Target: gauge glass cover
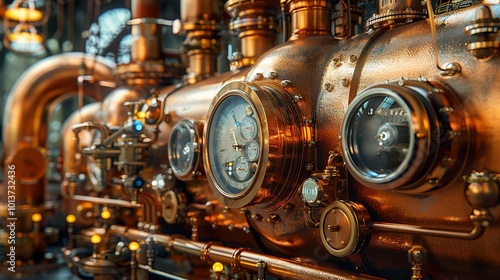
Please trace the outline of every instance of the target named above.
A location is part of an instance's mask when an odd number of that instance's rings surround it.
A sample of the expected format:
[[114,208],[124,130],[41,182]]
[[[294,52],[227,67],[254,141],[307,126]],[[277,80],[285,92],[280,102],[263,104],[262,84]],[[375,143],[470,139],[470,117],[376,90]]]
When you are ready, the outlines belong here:
[[257,115],[255,116],[253,107],[244,97],[237,95],[229,95],[220,102],[213,115],[212,122],[209,128],[208,145],[208,155],[214,177],[219,186],[220,190],[228,196],[235,196],[243,194],[249,187],[255,175],[254,171],[261,152],[259,143],[260,139],[260,132]]
[[180,180],[185,179],[186,175],[192,174],[197,168],[199,155],[199,137],[194,125],[194,122],[189,120],[180,120],[173,129],[170,137],[169,146],[169,160],[174,173]]
[[395,94],[380,94],[370,94],[354,102],[348,113],[347,121],[344,125],[343,134],[343,142],[354,171],[369,181],[379,183],[387,182],[401,175],[406,169],[412,156],[414,148],[412,118],[411,110],[403,100]]

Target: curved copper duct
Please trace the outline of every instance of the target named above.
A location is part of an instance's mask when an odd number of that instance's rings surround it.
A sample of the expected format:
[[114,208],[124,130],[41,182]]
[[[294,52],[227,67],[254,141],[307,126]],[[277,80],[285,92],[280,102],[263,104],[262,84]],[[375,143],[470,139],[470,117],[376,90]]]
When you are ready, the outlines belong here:
[[[63,175],[67,172],[76,173],[86,169],[86,162],[83,157],[79,161],[76,157],[77,152],[74,138],[74,134],[72,130],[72,126],[83,121],[96,120],[99,118],[99,113],[102,108],[102,103],[96,102],[86,106],[70,115],[65,122],[61,131],[61,153],[63,165]],[[90,146],[92,142],[92,133],[88,131],[82,131],[80,137],[80,142],[81,146]]]
[[[91,75],[93,82],[116,80],[112,74],[114,63],[99,57],[77,53],[67,53],[46,58],[29,68],[19,79],[8,96],[3,126],[3,136],[5,167],[6,172],[9,164],[19,151],[30,151],[21,156],[23,165],[36,169],[38,156],[44,156],[43,148],[46,144],[46,123],[47,109],[49,104],[60,97],[76,95],[78,91],[78,77],[84,75]],[[30,178],[28,174],[25,180],[18,165],[16,185],[16,204],[43,204],[45,193],[45,175]],[[96,100],[101,100],[108,92],[99,90],[99,86],[83,90],[83,94]],[[0,202],[5,202],[7,191],[2,190],[0,196]]]

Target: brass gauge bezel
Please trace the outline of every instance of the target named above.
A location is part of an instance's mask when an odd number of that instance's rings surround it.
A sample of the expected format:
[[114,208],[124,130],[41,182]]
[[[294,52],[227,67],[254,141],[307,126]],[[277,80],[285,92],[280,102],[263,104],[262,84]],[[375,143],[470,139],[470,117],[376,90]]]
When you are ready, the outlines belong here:
[[371,221],[369,214],[365,207],[358,203],[347,201],[337,200],[328,205],[324,208],[321,216],[319,225],[321,240],[326,250],[331,254],[337,257],[347,257],[357,254],[369,244],[371,236],[371,232],[369,228]]
[[[202,134],[203,128],[201,123],[190,119],[181,119],[172,129],[168,145],[168,155],[169,163],[176,178],[183,181],[193,180],[203,174],[201,150],[202,146]],[[174,139],[178,133],[188,133],[186,139],[189,139],[192,144],[192,150],[188,152],[193,156],[189,166],[181,168],[177,162],[180,156],[175,152],[176,148],[175,145],[179,145],[178,141]]]
[[[203,137],[204,165],[208,182],[217,199],[230,208],[237,208],[251,206],[257,204],[269,211],[281,207],[286,201],[290,199],[296,188],[290,182],[296,182],[300,173],[299,169],[303,145],[299,115],[290,97],[283,89],[273,83],[232,82],[223,87],[218,93],[210,106]],[[237,96],[247,102],[253,111],[258,128],[258,132],[254,139],[258,144],[260,149],[249,185],[239,192],[230,192],[229,189],[236,189],[231,185],[239,183],[235,181],[218,179],[222,177],[221,172],[226,172],[215,166],[211,159],[219,150],[208,148],[212,145],[211,140],[211,127],[216,125],[217,121],[214,117],[218,116],[217,110],[225,110],[226,102],[231,96]]]
[[[413,80],[402,80],[398,83],[388,83],[371,86],[356,96],[351,103],[346,113],[342,127],[342,149],[347,168],[355,180],[370,188],[381,190],[395,189],[415,193],[421,193],[442,186],[456,175],[468,150],[467,138],[468,132],[466,121],[458,102],[450,90],[439,84]],[[361,122],[368,120],[360,115],[360,110],[371,101],[381,97],[389,97],[400,105],[402,111],[408,113],[407,117],[409,137],[403,141],[408,141],[407,152],[395,169],[387,172],[374,170],[367,161],[370,156],[358,146],[360,141],[355,134],[355,126],[361,126]],[[363,141],[378,141],[376,135],[367,135]],[[369,145],[365,142],[361,143]]]

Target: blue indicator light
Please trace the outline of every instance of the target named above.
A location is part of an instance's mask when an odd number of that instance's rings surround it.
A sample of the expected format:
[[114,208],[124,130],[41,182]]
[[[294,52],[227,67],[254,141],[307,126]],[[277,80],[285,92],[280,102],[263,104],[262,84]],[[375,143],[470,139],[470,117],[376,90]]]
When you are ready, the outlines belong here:
[[134,179],[133,183],[133,187],[136,188],[142,188],[144,184],[145,181],[140,177],[138,177]]
[[135,120],[133,124],[133,129],[137,132],[141,132],[143,129],[143,125],[139,120]]

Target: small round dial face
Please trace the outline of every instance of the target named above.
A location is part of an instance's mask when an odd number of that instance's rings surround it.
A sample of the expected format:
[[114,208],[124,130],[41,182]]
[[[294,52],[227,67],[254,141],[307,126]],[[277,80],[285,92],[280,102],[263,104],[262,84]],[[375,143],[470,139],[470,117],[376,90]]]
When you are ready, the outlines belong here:
[[195,170],[198,164],[199,146],[198,142],[199,138],[193,122],[188,120],[180,120],[173,129],[170,137],[169,146],[169,160],[175,175],[181,179]]
[[250,168],[250,164],[248,160],[243,156],[241,156],[236,159],[234,166],[235,166],[234,175],[235,179],[239,180],[240,181],[244,181],[249,177],[251,173]]
[[227,95],[219,104],[215,110],[208,133],[208,155],[215,181],[223,192],[229,195],[237,195],[243,193],[251,184],[260,154],[259,135],[260,135],[259,126],[252,106],[247,100],[240,96],[236,95]]
[[248,141],[253,139],[257,134],[257,125],[256,120],[252,117],[246,117],[241,120],[239,127],[239,130],[241,137],[244,141]]
[[258,160],[259,157],[260,147],[258,142],[254,140],[247,142],[244,147],[245,151],[245,154],[248,160],[253,162]]
[[343,141],[349,152],[349,156],[356,171],[366,178],[381,182],[389,180],[401,174],[407,167],[407,165],[413,151],[414,142],[412,137],[411,112],[402,99],[396,97],[383,94],[372,94],[355,103],[348,117],[348,122],[344,124]]

